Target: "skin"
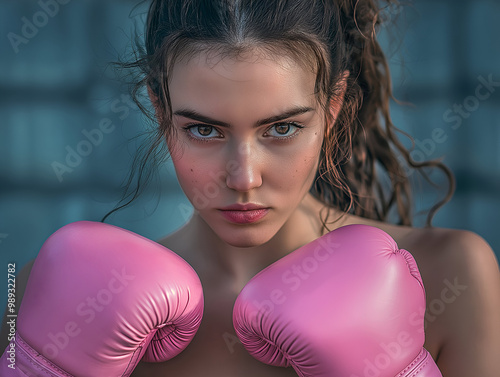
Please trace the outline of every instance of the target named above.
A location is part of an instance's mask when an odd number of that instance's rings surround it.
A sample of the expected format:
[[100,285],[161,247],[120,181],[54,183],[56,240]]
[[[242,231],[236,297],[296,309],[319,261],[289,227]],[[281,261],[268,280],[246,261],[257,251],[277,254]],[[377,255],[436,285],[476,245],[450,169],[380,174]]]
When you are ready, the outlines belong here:
[[[177,148],[170,148],[173,162],[180,185],[197,212],[191,223],[197,225],[197,234],[210,240],[215,254],[206,257],[218,260],[231,271],[246,271],[250,265],[259,270],[284,254],[279,246],[286,244],[294,246],[315,238],[297,231],[308,217],[304,212],[312,198],[309,193],[318,165],[324,130],[323,114],[318,111],[314,92],[314,75],[288,59],[278,63],[268,60],[225,60],[214,63],[203,53],[196,58],[175,65],[170,85],[173,114],[183,109],[192,109],[205,116],[227,123],[230,127],[209,126],[200,130],[208,136],[202,136],[198,126],[186,130],[192,123],[205,125],[185,116],[174,115],[174,125],[178,136],[173,142]],[[263,220],[248,225],[234,224],[224,218],[219,209],[237,203],[256,203],[271,208]],[[308,107],[312,110],[279,122],[268,123],[255,127],[257,121],[281,114],[293,107]],[[291,122],[298,124],[303,128],[296,127]]]
[[[197,272],[204,287],[205,309],[202,325],[193,341],[184,352],[168,362],[159,364],[139,363],[132,376],[297,376],[293,370],[267,366],[255,361],[237,341],[232,326],[232,307],[238,294],[251,277],[272,263],[324,234],[319,215],[324,206],[308,193],[317,167],[325,124],[314,98],[314,73],[288,59],[267,59],[250,53],[246,58],[214,60],[203,52],[194,58],[176,63],[171,79],[170,86],[173,113],[188,108],[213,119],[227,123],[231,127],[221,127],[209,122],[201,122],[179,115],[173,116],[178,138],[168,141],[177,175],[182,188],[195,207],[194,215],[182,228],[159,241],[183,257]],[[500,367],[500,320],[500,275],[494,253],[484,240],[472,232],[439,228],[420,229],[393,225],[347,215],[331,226],[331,230],[347,224],[367,224],[381,228],[393,237],[400,247],[410,251],[416,259],[426,289],[427,311],[425,319],[426,340],[424,346],[431,354],[445,377],[496,376]],[[232,224],[220,214],[220,207],[248,201],[269,206],[269,213],[257,223],[242,225]],[[285,142],[278,131],[295,132],[277,126],[276,121],[253,127],[258,121],[281,113],[293,106],[310,107],[317,110],[284,119],[278,123],[294,122],[304,126]],[[20,272],[18,283],[21,296],[31,265]],[[331,107],[334,118],[342,103],[333,102]],[[336,220],[340,214],[333,209],[329,220]],[[457,291],[450,290],[447,282],[457,283]],[[203,127],[190,130],[184,129],[194,123]],[[203,135],[211,138],[206,142],[200,141]],[[153,104],[158,103],[152,95]]]

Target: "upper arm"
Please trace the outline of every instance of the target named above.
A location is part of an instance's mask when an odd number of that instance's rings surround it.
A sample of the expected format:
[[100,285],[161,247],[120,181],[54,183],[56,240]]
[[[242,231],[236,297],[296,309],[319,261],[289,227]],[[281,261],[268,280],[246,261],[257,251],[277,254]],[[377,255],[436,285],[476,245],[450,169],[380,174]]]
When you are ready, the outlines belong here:
[[[16,299],[15,308],[16,308],[15,312],[18,314],[21,303],[26,288],[27,282],[34,262],[34,258],[26,264],[19,272],[16,276],[15,285],[15,289]],[[7,306],[6,308],[1,326],[0,335],[0,353],[1,355],[9,343],[8,337],[10,328],[7,324],[8,319],[7,316]]]
[[448,277],[448,295],[454,293],[457,297],[443,312],[443,322],[445,338],[438,360],[438,365],[442,372],[444,377],[458,377],[475,376],[490,377],[497,376],[500,369],[500,276],[498,262],[493,251],[486,241],[476,234],[468,231],[453,231],[448,238],[445,253],[446,264],[441,264],[443,271]]

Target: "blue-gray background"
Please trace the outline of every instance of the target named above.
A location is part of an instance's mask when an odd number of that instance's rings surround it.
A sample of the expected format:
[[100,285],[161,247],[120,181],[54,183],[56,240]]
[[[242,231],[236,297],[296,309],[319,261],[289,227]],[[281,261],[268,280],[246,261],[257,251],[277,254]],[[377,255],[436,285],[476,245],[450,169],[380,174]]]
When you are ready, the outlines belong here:
[[[35,257],[44,240],[59,227],[76,220],[98,220],[114,205],[120,194],[120,187],[129,169],[133,155],[141,140],[130,140],[144,129],[144,117],[131,103],[126,87],[111,80],[112,72],[105,64],[129,53],[134,22],[142,25],[144,6],[132,11],[137,1],[66,1],[56,8],[53,0],[29,1],[0,0],[0,268],[6,284],[0,290],[0,311],[5,307],[7,284],[7,263],[16,263],[17,271],[30,259]],[[387,13],[388,21],[396,22],[396,29],[389,22],[382,28],[381,39],[390,58],[396,97],[414,106],[394,106],[392,112],[395,124],[412,135],[417,142],[413,155],[416,160],[440,157],[456,173],[457,189],[453,200],[439,212],[434,221],[435,226],[473,230],[486,239],[498,254],[500,250],[499,212],[500,208],[500,87],[482,88],[477,99],[476,90],[484,78],[500,83],[500,3],[496,0],[417,0],[409,8],[394,8]],[[181,225],[189,214],[188,203],[182,194],[170,164],[161,167],[159,181],[151,186],[134,205],[113,215],[107,222],[129,229],[152,239],[158,239]],[[72,169],[58,178],[54,170],[54,163],[66,164],[68,150],[77,148],[86,138],[84,131],[91,132],[107,119],[111,121],[110,129]],[[417,208],[426,208],[445,193],[415,180],[421,190],[416,194]],[[455,105],[465,106],[461,116],[453,112]],[[15,47],[12,32],[24,40]],[[35,31],[26,27],[29,22],[39,26]],[[423,216],[416,218],[417,225],[422,224]]]

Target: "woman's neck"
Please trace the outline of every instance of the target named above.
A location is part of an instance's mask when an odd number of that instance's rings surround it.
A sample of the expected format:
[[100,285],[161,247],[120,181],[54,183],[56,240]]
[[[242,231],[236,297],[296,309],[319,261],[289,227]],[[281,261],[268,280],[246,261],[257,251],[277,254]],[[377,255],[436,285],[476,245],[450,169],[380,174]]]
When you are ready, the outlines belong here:
[[[258,246],[242,248],[232,246],[221,240],[196,211],[191,220],[181,231],[185,234],[190,234],[191,238],[183,237],[190,242],[191,255],[195,256],[195,270],[203,269],[205,273],[214,274],[231,280],[237,290],[241,288],[250,278],[263,269],[294,250],[318,238],[324,233],[320,217],[320,212],[325,206],[308,193],[303,201],[276,234],[266,243]],[[345,224],[346,219],[334,224],[331,230]],[[338,218],[338,212],[332,211],[330,218]]]

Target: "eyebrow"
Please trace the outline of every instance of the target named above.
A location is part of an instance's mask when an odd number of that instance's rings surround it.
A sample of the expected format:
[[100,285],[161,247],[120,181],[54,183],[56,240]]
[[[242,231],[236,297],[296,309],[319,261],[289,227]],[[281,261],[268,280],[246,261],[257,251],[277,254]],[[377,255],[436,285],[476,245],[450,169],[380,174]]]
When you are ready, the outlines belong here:
[[[298,106],[287,110],[281,114],[272,116],[258,121],[255,123],[254,127],[258,127],[265,124],[274,123],[288,118],[306,113],[314,110],[315,109],[310,107],[304,106]],[[217,120],[201,114],[194,110],[185,108],[186,109],[180,109],[174,112],[174,115],[177,115],[192,119],[200,122],[218,126],[222,127],[231,128],[231,126],[229,123]]]

